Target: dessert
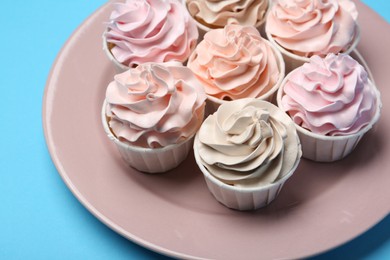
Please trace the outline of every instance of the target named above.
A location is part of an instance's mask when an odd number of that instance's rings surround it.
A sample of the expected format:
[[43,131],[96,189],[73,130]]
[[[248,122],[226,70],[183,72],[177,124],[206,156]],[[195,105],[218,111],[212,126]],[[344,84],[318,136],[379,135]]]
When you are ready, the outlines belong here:
[[211,115],[204,121],[195,138],[194,147],[195,158],[197,163],[204,175],[208,187],[217,200],[228,207],[241,210],[250,210],[259,208],[268,204],[275,198],[285,182],[294,172],[299,162],[301,155],[300,142],[293,122],[284,112],[274,105],[268,102],[252,98],[244,98],[222,104],[215,113]]
[[269,44],[269,42],[261,37],[259,33],[254,27],[231,24],[226,26],[222,29],[215,29],[207,32],[203,40],[199,43],[190,57],[187,65],[194,73],[202,83],[205,89],[209,101],[214,104],[216,109],[223,102],[247,97],[258,98],[266,100],[272,100],[273,96],[280,84],[284,76],[284,63],[281,54]]
[[269,4],[269,0],[229,0],[225,1],[205,0],[185,0],[188,12],[196,21],[200,30],[203,34],[212,29],[221,28],[228,24],[236,24],[259,27],[264,23]]
[[204,105],[206,97],[203,89],[198,80],[188,68],[177,62],[167,63],[148,63],[140,64],[137,68],[131,69],[115,76],[113,81],[108,85],[106,92],[106,98],[102,113],[103,124],[108,135],[117,145],[123,157],[132,167],[145,172],[162,172],[176,167],[187,155],[192,146],[191,141],[202,122],[204,113]]
[[355,147],[361,138],[379,119],[381,104],[379,92],[368,77],[366,71],[356,60],[345,54],[329,54],[324,58],[314,56],[310,58],[310,62],[294,70],[287,75],[278,92],[277,101],[280,108],[288,113],[296,125],[302,143],[303,157],[318,161],[333,161],[341,159],[348,155]]
[[107,25],[107,29],[103,36],[103,46],[108,56],[115,64],[119,72],[146,62],[159,62],[176,61],[185,62],[195,46],[198,38],[198,33],[196,25],[192,18],[188,14],[179,0],[168,0],[164,1],[156,0],[128,0],[123,3],[113,3],[114,9],[111,14]]
[[350,53],[356,46],[359,40],[359,28],[357,22],[358,13],[355,4],[350,0],[331,0],[327,1],[319,0],[277,0],[270,9],[266,22],[266,33],[268,38],[284,55],[286,66],[290,70],[299,66],[308,61],[308,57],[314,55],[325,56],[329,53]]

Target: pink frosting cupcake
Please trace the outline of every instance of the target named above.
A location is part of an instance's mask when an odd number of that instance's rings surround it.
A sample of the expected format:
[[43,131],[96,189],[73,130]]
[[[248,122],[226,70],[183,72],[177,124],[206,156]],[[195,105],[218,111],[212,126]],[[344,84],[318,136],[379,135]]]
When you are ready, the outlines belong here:
[[200,42],[190,57],[187,65],[194,73],[202,83],[204,87],[209,100],[215,110],[222,102],[244,98],[258,98],[271,101],[284,76],[284,65],[282,57],[280,53],[270,45],[268,41],[262,38],[256,28],[250,26],[232,25],[226,25],[223,29],[214,29],[205,34],[204,40]]
[[327,1],[319,0],[276,0],[270,10],[266,22],[266,33],[269,40],[283,53],[288,71],[297,67],[308,61],[308,58],[313,55],[325,56],[329,53],[349,53],[357,46],[359,39],[359,28],[357,22],[358,13],[355,4],[350,0],[331,0]]
[[155,0],[128,0],[124,3],[113,3],[114,9],[110,16],[108,25],[103,37],[103,48],[110,59],[115,64],[117,71],[121,72],[129,68],[134,67],[142,63],[149,62],[186,61],[196,44],[198,37],[198,33],[196,25],[179,0],[169,0],[165,1]]
[[108,135],[118,147],[120,152],[127,163],[131,166],[143,172],[163,172],[175,167],[185,159],[192,145],[191,141],[202,122],[204,114],[205,93],[200,83],[188,68],[177,62],[140,64],[138,67],[116,75],[107,88],[105,102],[103,106],[102,115],[103,124]]
[[318,161],[333,161],[344,158],[354,149],[361,138],[379,119],[381,104],[379,91],[367,76],[365,69],[356,61],[346,54],[330,54],[323,58],[314,55],[309,62],[289,73],[283,82],[277,97],[278,106],[285,110],[296,124],[303,148],[303,157]]

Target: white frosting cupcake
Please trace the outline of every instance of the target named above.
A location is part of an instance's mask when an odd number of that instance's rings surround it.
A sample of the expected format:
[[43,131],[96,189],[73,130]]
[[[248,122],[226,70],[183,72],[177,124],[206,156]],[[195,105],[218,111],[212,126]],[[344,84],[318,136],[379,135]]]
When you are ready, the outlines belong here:
[[228,207],[241,210],[257,209],[270,203],[277,195],[285,181],[292,175],[298,164],[301,155],[300,142],[293,122],[285,113],[271,103],[251,98],[247,98],[224,103],[216,112],[205,120],[197,134],[194,145],[195,155],[196,160],[205,177],[208,187],[217,200]]
[[200,35],[200,40],[203,39],[204,34],[213,29],[222,28],[227,25],[232,24],[238,24],[244,26],[253,26],[259,29],[259,31],[264,31],[264,24],[267,12],[270,5],[270,0],[227,0],[223,1],[207,0],[182,0],[184,5],[186,5],[189,14],[193,17],[197,24]]

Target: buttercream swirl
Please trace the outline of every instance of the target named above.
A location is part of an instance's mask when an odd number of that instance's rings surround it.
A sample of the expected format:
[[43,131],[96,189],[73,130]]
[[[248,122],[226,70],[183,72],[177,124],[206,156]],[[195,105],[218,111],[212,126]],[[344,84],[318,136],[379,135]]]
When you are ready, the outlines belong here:
[[293,122],[282,110],[268,102],[250,98],[246,98],[225,103],[218,108],[217,112],[207,118],[202,125],[198,133],[199,142],[198,152],[203,163],[210,173],[219,180],[230,185],[246,187],[260,187],[273,183],[289,173],[301,155],[299,140]]
[[309,57],[313,55],[317,55],[324,56],[329,53],[337,53],[345,51],[351,46],[356,37],[358,28],[357,21],[358,12],[354,3],[349,0],[277,0],[273,5],[267,17],[266,26],[266,31],[271,34],[275,41],[284,48],[298,55]]
[[145,63],[115,76],[114,81],[109,84],[106,91],[107,110],[106,114],[109,119],[109,125],[112,131],[118,139],[136,146],[153,148],[165,146],[178,143],[192,136],[198,129],[203,120],[205,95],[204,91],[198,80],[188,68],[177,62],[171,62],[167,63]]
[[191,55],[188,62],[188,66],[200,80],[203,84],[207,94],[222,100],[233,100],[246,97],[259,97],[263,95],[273,87],[278,80],[280,73],[277,59],[272,49],[267,41],[261,37],[259,33],[253,26],[232,25],[224,26],[224,29],[215,29],[206,33],[203,40],[202,40]]
[[198,36],[197,28],[195,23],[183,6],[178,0],[128,0],[124,3],[115,3],[113,12],[111,13],[110,20],[106,34],[107,42],[113,45],[111,52],[117,61],[125,65],[132,67],[145,62],[164,62],[174,60],[184,62],[189,56],[196,44]]
[[223,1],[217,0],[186,0],[188,11],[198,22],[210,28],[222,28],[228,24],[237,24],[253,26],[259,26],[264,20],[268,7],[268,0],[227,0]]
[[282,97],[282,106],[288,113],[295,123],[315,133],[332,136],[339,135],[347,135],[355,133],[369,124],[375,113],[379,102],[376,88],[368,78],[365,69],[356,61],[346,54],[340,54],[338,55],[330,54],[323,58],[314,55],[309,62],[291,72],[288,76],[283,88],[284,94]]

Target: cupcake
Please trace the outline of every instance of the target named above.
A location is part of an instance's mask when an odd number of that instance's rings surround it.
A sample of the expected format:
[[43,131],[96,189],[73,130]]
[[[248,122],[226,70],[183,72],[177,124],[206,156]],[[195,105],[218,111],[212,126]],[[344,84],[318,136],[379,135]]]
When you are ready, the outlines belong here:
[[122,72],[129,68],[132,68],[142,63],[149,62],[161,62],[174,61],[185,62],[197,43],[198,35],[196,24],[186,11],[184,7],[179,0],[168,0],[164,1],[156,0],[127,0],[125,3],[113,3],[114,9],[110,16],[107,28],[103,35],[103,48],[109,58],[114,64],[118,72]]
[[212,29],[222,28],[226,25],[231,24],[238,24],[246,26],[253,26],[261,30],[262,30],[269,4],[269,0],[229,0],[225,1],[205,0],[183,0],[185,3],[189,14],[195,19],[202,39],[204,34]]
[[259,33],[254,27],[231,24],[226,26],[222,29],[214,29],[205,34],[204,40],[199,43],[190,57],[187,65],[194,73],[202,83],[205,89],[211,108],[211,112],[215,111],[219,105],[225,102],[242,98],[256,98],[271,101],[283,79],[284,75],[284,63],[281,54],[266,40],[261,37]]
[[252,98],[245,98],[222,104],[215,113],[211,115],[204,121],[195,138],[194,147],[195,159],[203,174],[209,190],[219,202],[230,208],[241,210],[253,210],[268,205],[279,193],[283,185],[296,169],[300,161],[301,151],[299,139],[293,122],[284,112],[274,105],[268,102]]
[[355,4],[350,0],[276,0],[268,13],[266,21],[266,34],[271,43],[281,51],[284,57],[286,65],[286,71],[288,72],[308,61],[310,56],[317,55],[324,57],[329,53],[349,53],[356,48],[360,38],[359,29],[357,22],[358,13]]
[[140,171],[152,173],[167,171],[179,165],[186,157],[192,146],[193,137],[202,123],[206,96],[200,83],[188,68],[177,62],[167,63],[145,63],[115,76],[113,81],[107,87],[105,100],[102,111],[102,119],[104,128],[108,136],[117,146],[124,160],[131,166]]
[[381,104],[379,91],[367,76],[365,69],[356,61],[346,54],[329,54],[324,58],[317,56],[312,56],[309,62],[289,73],[283,82],[278,92],[277,99],[278,106],[290,116],[296,125],[303,149],[303,157],[316,161],[329,162],[341,159],[351,153],[363,136],[379,120]]

